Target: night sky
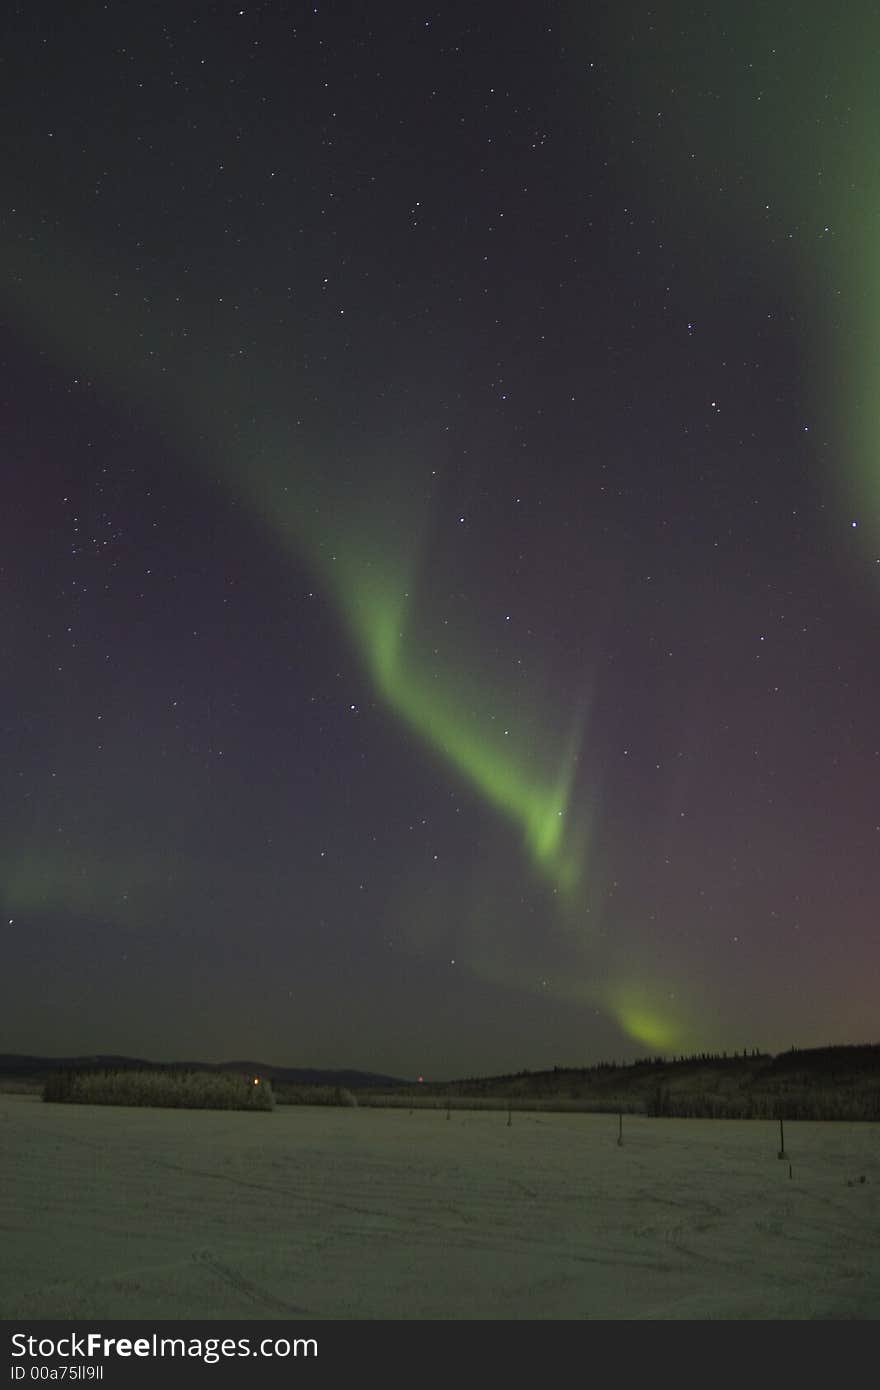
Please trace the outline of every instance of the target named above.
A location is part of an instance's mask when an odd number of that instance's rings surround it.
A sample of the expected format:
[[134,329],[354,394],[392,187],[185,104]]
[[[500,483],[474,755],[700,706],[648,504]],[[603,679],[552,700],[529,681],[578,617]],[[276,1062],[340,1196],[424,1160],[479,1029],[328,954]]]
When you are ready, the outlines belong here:
[[880,466],[880,117],[877,6],[789,3],[349,4],[23,0],[5,5],[2,36],[0,682],[0,1051],[274,1062],[439,1078],[681,1052],[876,1040],[880,983]]

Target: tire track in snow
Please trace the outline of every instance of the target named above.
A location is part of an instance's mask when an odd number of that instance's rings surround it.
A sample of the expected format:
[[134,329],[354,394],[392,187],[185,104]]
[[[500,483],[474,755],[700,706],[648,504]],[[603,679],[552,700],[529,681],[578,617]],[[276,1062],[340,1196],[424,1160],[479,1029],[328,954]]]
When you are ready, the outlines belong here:
[[192,1259],[195,1263],[209,1270],[226,1284],[252,1301],[262,1305],[276,1309],[288,1315],[316,1317],[314,1310],[284,1300],[269,1292],[234,1268],[226,1264],[208,1250],[193,1251]]

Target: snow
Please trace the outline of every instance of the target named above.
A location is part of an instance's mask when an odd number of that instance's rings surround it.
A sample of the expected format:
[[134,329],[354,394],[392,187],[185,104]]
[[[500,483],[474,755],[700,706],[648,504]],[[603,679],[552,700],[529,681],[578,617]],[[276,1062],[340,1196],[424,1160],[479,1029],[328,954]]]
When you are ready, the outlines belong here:
[[705,1121],[623,1117],[623,1146],[619,1146],[616,1115],[542,1114],[494,1112],[425,1110],[280,1107],[270,1114],[48,1105],[33,1096],[0,1096],[0,1316],[4,1319],[558,1319],[877,1318],[880,1307],[880,1125],[786,1122],[786,1161],[778,1160],[779,1125],[766,1121]]

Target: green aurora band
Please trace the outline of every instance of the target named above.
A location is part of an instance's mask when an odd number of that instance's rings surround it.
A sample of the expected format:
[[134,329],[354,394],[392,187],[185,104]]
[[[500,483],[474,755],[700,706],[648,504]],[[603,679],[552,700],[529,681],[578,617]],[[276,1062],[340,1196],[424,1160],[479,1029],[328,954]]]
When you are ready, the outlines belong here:
[[[880,45],[880,8],[863,0],[839,10],[818,1],[747,0],[722,12],[676,0],[659,10],[645,1],[620,9],[615,37],[623,55],[619,101],[631,105],[634,131],[651,121],[651,138],[634,140],[627,154],[639,177],[645,205],[654,205],[685,255],[696,284],[709,271],[713,296],[724,292],[717,266],[750,257],[763,267],[764,282],[786,292],[813,408],[806,424],[819,488],[837,503],[828,510],[834,538],[862,584],[880,581],[880,104],[877,55]],[[587,45],[579,30],[579,11],[568,12],[573,54],[583,56]],[[791,447],[804,450],[803,436]]]
[[[813,407],[807,426],[818,492],[829,497],[831,541],[860,586],[880,582],[880,89],[877,56],[880,46],[880,8],[863,0],[841,10],[818,1],[749,0],[722,10],[675,0],[663,7],[641,0],[609,12],[611,47],[617,49],[615,100],[618,114],[630,104],[633,135],[620,159],[631,166],[646,216],[653,205],[669,245],[677,244],[696,285],[708,274],[710,299],[724,292],[717,267],[750,257],[763,268],[764,282],[787,291]],[[676,989],[675,1024],[656,974],[650,990],[638,985],[624,968],[599,989],[603,1002],[629,1036],[656,1049],[684,1048],[698,1034]],[[573,94],[582,93],[585,68],[593,65],[596,41],[581,6],[568,6],[564,18]],[[580,95],[574,95],[578,121],[584,117]],[[804,451],[803,434],[791,447]]]
[[[259,400],[218,348],[215,326],[184,319],[176,297],[153,294],[146,314],[140,286],[120,273],[88,269],[88,257],[38,247],[36,239],[8,246],[5,256],[13,269],[9,302],[24,338],[96,380],[123,405],[153,412],[156,426],[183,443],[198,470],[244,503],[286,553],[305,563],[332,598],[341,623],[381,701],[440,759],[469,782],[483,800],[517,830],[532,869],[554,890],[547,930],[562,928],[572,965],[554,984],[558,996],[581,1007],[607,1010],[629,1037],[653,1049],[683,1045],[692,1031],[670,1017],[670,991],[657,981],[635,984],[624,971],[596,960],[584,893],[590,886],[588,862],[599,793],[593,786],[588,814],[573,805],[587,721],[587,694],[582,690],[555,753],[547,753],[545,727],[559,724],[558,711],[518,681],[515,690],[500,663],[493,672],[472,632],[470,653],[461,633],[426,636],[430,592],[420,595],[430,538],[430,486],[398,444],[396,478],[386,456],[377,467],[368,457],[357,460],[357,473],[346,481],[318,452],[304,447],[291,426],[290,383],[268,369],[259,373]],[[90,872],[87,885],[69,863],[47,859],[42,866],[27,848],[24,871],[12,877],[10,906],[18,911],[42,903],[132,920],[120,907],[124,874]],[[475,971],[515,990],[533,990],[534,972],[514,965],[498,937],[495,951],[486,940]],[[249,434],[238,422],[266,420],[266,401],[288,403],[274,414],[274,430],[252,424]],[[120,354],[120,343],[140,343],[138,356]],[[42,871],[45,886],[34,889]]]
[[529,736],[540,703],[535,697],[511,696],[502,670],[492,672],[485,658],[462,659],[464,644],[461,634],[444,642],[442,631],[428,642],[415,631],[427,627],[420,595],[430,517],[426,496],[410,496],[400,483],[383,484],[366,461],[355,491],[336,482],[304,483],[302,472],[267,461],[257,470],[247,470],[235,480],[236,491],[244,491],[248,504],[295,555],[304,559],[334,600],[336,609],[377,695],[425,744],[464,777],[493,809],[517,826],[533,866],[570,901],[582,880],[590,836],[586,822],[573,816],[572,799],[586,720],[583,701],[570,722],[570,730],[557,756],[548,758]]
[[[150,313],[134,309],[144,298],[119,274],[82,272],[82,261],[17,245],[7,253],[14,267],[13,286],[27,285],[18,305],[19,321],[43,350],[50,343],[55,353],[98,379],[122,400],[135,398],[192,445],[192,453],[215,478],[218,463],[225,486],[265,523],[285,551],[305,562],[333,598],[340,619],[381,701],[519,831],[532,866],[570,902],[583,878],[589,834],[586,822],[575,818],[571,802],[585,724],[584,708],[577,709],[560,749],[549,757],[530,732],[539,722],[536,701],[519,688],[515,697],[504,690],[504,672],[484,669],[476,681],[461,661],[460,649],[424,651],[414,632],[422,625],[417,605],[422,549],[429,522],[428,489],[378,481],[390,472],[359,459],[353,486],[319,463],[305,464],[303,448],[283,429],[268,443],[264,435],[223,434],[215,403],[226,402],[226,418],[266,418],[262,399],[257,412],[241,379],[229,374],[210,325],[199,330],[183,320],[175,299],[153,296]],[[269,374],[269,400],[289,399],[289,387]],[[143,352],[127,360],[119,352],[120,342],[143,343]],[[492,711],[497,705],[511,708],[500,722]]]
[[[599,866],[589,864],[592,826],[599,809],[597,787],[585,787],[586,697],[574,701],[559,737],[559,699],[511,678],[510,670],[479,647],[479,632],[439,631],[431,560],[432,494],[429,472],[408,440],[392,439],[378,458],[375,430],[363,451],[348,438],[304,442],[293,426],[297,385],[262,360],[248,378],[223,350],[223,326],[152,290],[148,311],[136,276],[90,267],[88,256],[53,247],[40,254],[38,236],[9,247],[9,262],[21,270],[18,317],[37,345],[87,372],[184,443],[198,471],[243,502],[285,553],[306,566],[329,597],[377,697],[419,741],[515,829],[532,870],[556,890],[554,928],[563,928],[582,964],[557,984],[561,995],[609,1010],[627,1036],[653,1049],[684,1048],[701,1033],[681,991],[646,959],[642,968],[610,948],[598,963],[583,906]],[[861,577],[880,575],[880,412],[877,371],[880,306],[880,102],[875,72],[880,12],[860,2],[842,18],[816,0],[797,6],[749,1],[718,24],[714,13],[677,3],[642,26],[621,10],[621,72],[631,73],[634,124],[647,112],[663,111],[663,122],[641,174],[644,204],[655,200],[686,248],[703,239],[711,254],[694,260],[693,275],[715,275],[726,257],[751,256],[791,298],[819,427],[833,445],[814,459],[819,482],[838,502],[834,525]],[[530,975],[509,959],[493,925],[481,951],[480,972],[525,991]],[[58,887],[75,896],[83,891],[65,864]],[[633,32],[646,49],[640,61],[622,60],[632,53]]]

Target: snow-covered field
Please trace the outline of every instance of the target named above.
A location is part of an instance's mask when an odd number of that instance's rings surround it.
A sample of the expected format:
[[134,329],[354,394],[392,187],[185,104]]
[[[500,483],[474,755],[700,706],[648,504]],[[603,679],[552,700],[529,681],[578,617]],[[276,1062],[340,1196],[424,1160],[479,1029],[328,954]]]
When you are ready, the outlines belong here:
[[47,1105],[31,1096],[0,1096],[0,1317],[31,1319],[476,1319],[876,1318],[880,1313],[880,1125],[786,1123],[787,1162],[777,1160],[778,1126],[770,1122],[690,1121],[624,1117],[624,1144],[618,1148],[616,1116],[517,1113],[457,1112],[281,1107],[272,1113],[202,1112]]

